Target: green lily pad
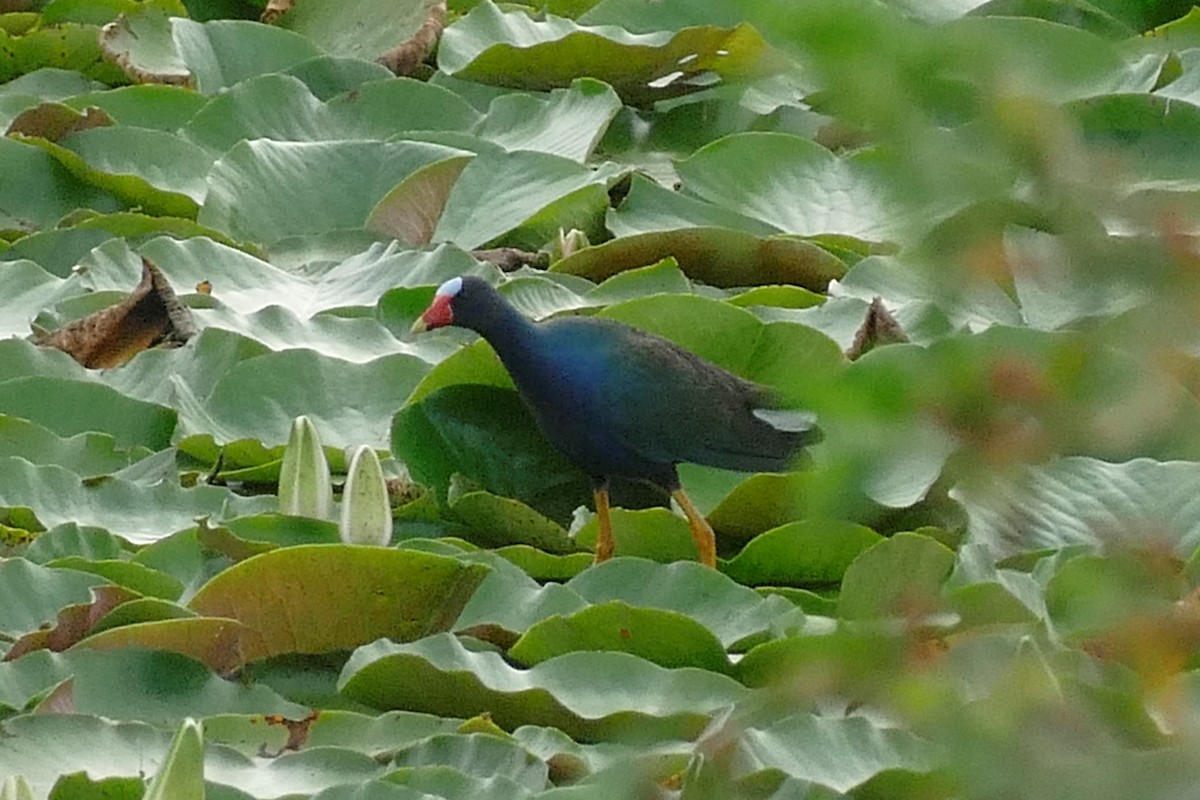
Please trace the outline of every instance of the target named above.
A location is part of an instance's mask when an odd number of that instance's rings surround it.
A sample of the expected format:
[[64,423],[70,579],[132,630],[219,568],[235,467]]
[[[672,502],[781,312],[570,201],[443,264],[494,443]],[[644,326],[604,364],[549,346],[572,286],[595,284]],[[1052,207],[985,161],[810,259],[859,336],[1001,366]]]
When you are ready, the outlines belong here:
[[[800,780],[828,787],[837,792],[847,792],[886,770],[904,769],[920,773],[933,769],[933,755],[927,743],[907,730],[880,726],[862,717],[833,718],[802,713],[790,716],[764,729],[753,728],[743,733],[736,746],[733,773],[744,775],[767,771],[788,775]],[[823,754],[821,758],[812,758],[815,753]]]
[[449,241],[467,250],[482,247],[530,221],[557,201],[589,188],[603,195],[598,207],[585,202],[582,215],[572,214],[572,208],[557,216],[555,228],[588,228],[587,219],[602,219],[607,202],[606,182],[620,171],[612,169],[593,170],[562,156],[530,151],[503,152],[481,152],[462,171],[445,201],[445,207],[432,234],[432,241]]
[[303,545],[269,551],[241,562],[214,577],[190,600],[188,607],[203,615],[236,619],[249,629],[243,639],[243,659],[254,660],[284,653],[318,653],[348,649],[383,636],[404,641],[449,628],[488,572],[483,566],[463,564],[457,560],[415,552],[363,546],[329,545]]
[[550,553],[563,554],[574,552],[577,548],[576,543],[561,526],[519,501],[479,491],[464,494],[453,501],[449,509],[454,518],[466,528],[466,538],[483,546],[500,546],[512,544],[528,544]]
[[[325,142],[277,142],[261,139],[237,144],[223,156],[208,175],[208,193],[197,219],[200,223],[221,230],[234,237],[268,244],[286,236],[364,227],[372,208],[392,187],[419,168],[465,152],[444,146],[417,142],[387,142],[360,140]],[[288,203],[279,203],[279,197],[288,197]]]
[[842,159],[814,142],[783,134],[767,133],[745,133],[726,137],[702,148],[676,166],[687,192],[715,205],[753,217],[782,232],[807,236],[839,234],[869,241],[886,241],[892,234],[892,220],[885,211],[883,190],[855,159]]
[[600,564],[568,581],[565,585],[591,604],[618,601],[637,607],[655,608],[680,613],[696,621],[714,634],[724,649],[741,650],[754,641],[800,625],[804,617],[790,604],[780,598],[763,597],[753,590],[737,584],[721,573],[691,562],[659,564],[643,559],[619,558]]
[[724,566],[724,572],[742,584],[800,586],[810,584],[824,584],[840,581],[849,566],[861,552],[882,540],[878,534],[862,526],[840,521],[804,520],[783,525],[760,534],[745,545],[739,553]]
[[839,601],[839,616],[849,619],[872,617],[935,609],[941,584],[953,565],[955,555],[947,547],[928,537],[909,533],[901,533],[873,545],[862,552],[846,569]]
[[667,256],[674,256],[688,278],[723,287],[778,283],[795,283],[817,291],[824,290],[830,281],[844,274],[845,265],[827,251],[802,239],[781,237],[761,238],[739,231],[717,228],[688,228],[676,230],[634,234],[581,250],[555,263],[552,268],[556,272],[579,275],[598,281],[607,279],[623,271],[656,263]]
[[49,154],[33,144],[6,137],[0,137],[0,166],[7,178],[0,188],[0,231],[13,231],[24,233],[51,227],[62,217],[78,208],[91,208],[104,212],[117,211],[120,207],[119,202],[108,193],[78,179]]
[[72,522],[57,525],[39,535],[22,555],[28,560],[43,565],[54,559],[69,556],[78,556],[93,560],[116,559],[123,553],[123,546],[121,540],[102,528],[82,526]]
[[[461,79],[525,89],[543,90],[566,86],[582,73],[609,83],[627,102],[644,103],[696,90],[704,86],[703,76],[712,73],[728,78],[771,72],[781,65],[757,31],[745,23],[729,29],[707,26],[694,27],[675,32],[635,35],[615,26],[585,28],[565,18],[548,15],[536,21],[520,10],[504,13],[489,0],[484,0],[444,32],[438,55],[439,70]],[[579,67],[586,62],[586,73]]]
[[175,50],[195,78],[196,89],[206,94],[215,94],[244,80],[258,75],[282,71],[320,55],[321,51],[308,39],[288,31],[243,20],[215,20],[202,23],[187,19],[177,18],[171,20],[171,34]]
[[690,617],[677,612],[654,608],[635,607],[621,601],[615,600],[589,606],[569,616],[553,616],[531,626],[508,651],[508,657],[525,666],[532,666],[565,653],[611,651],[630,653],[667,668],[694,667],[720,673],[729,673],[731,667],[720,642],[713,633]]
[[391,49],[398,47],[417,33],[426,19],[435,0],[406,0],[400,3],[380,3],[373,0],[356,0],[334,6],[323,4],[299,4],[287,11],[276,23],[279,27],[299,34],[325,52],[335,55],[373,61]]
[[[400,406],[429,367],[421,359],[403,353],[385,356],[363,364],[355,364],[307,350],[295,349],[247,359],[230,368],[214,386],[211,393],[196,412],[186,408],[180,432],[185,436],[207,432],[225,443],[250,438],[270,444],[286,443],[292,419],[302,414],[310,416],[327,445],[345,447],[363,444],[386,450],[389,415]],[[269,392],[270,401],[266,404],[264,391]]]
[[142,595],[169,600],[175,600],[179,598],[183,588],[179,581],[168,575],[133,562],[112,559],[106,560],[95,560],[76,555],[71,555],[48,562],[45,567],[71,569],[97,575],[116,585],[123,586],[137,592]]
[[468,717],[488,710],[497,724],[510,729],[522,724],[551,725],[578,739],[608,738],[620,734],[648,741],[665,738],[690,738],[698,734],[714,710],[742,697],[746,691],[729,677],[691,668],[668,670],[625,653],[572,653],[546,661],[527,671],[512,669],[497,653],[467,651],[454,637],[444,633],[402,646],[382,641],[357,649],[348,661],[339,684],[341,692],[378,708],[401,708]]
[[1101,550],[1115,530],[1146,531],[1182,558],[1190,557],[1200,543],[1200,530],[1193,523],[1188,508],[1193,485],[1200,477],[1195,465],[1184,462],[1160,462],[1141,458],[1118,465],[1086,457],[1071,457],[1025,468],[1009,476],[996,476],[990,485],[981,483],[960,484],[951,495],[963,505],[968,515],[968,541],[979,543],[997,558],[1037,549],[1061,549],[1075,544]]
[[192,117],[210,101],[207,97],[181,87],[149,84],[75,93],[64,100],[65,104],[81,111],[89,107],[96,107],[101,109],[120,125],[140,128],[173,132],[185,126]]
[[396,753],[393,764],[400,769],[417,769],[428,766],[452,769],[478,778],[505,777],[531,791],[538,791],[546,787],[548,780],[547,764],[513,740],[483,733],[458,734],[454,733],[439,733],[401,749]]
[[[637,510],[615,508],[610,512],[613,523],[614,555],[643,558],[665,563],[686,560],[698,560],[698,553],[686,520],[666,509],[656,508]],[[575,539],[577,546],[594,551],[599,529],[598,519],[593,518],[578,531]]]
[[165,537],[176,531],[190,527],[197,516],[221,517],[227,514],[252,513],[272,504],[273,498],[245,498],[236,496],[226,488],[205,485],[186,490],[177,484],[162,482],[146,488],[119,478],[111,478],[93,486],[86,486],[76,474],[55,466],[35,466],[20,458],[0,459],[0,507],[31,509],[45,527],[71,522],[104,528],[128,541],[145,544]]
[[72,133],[55,143],[34,137],[25,140],[46,150],[81,180],[108,192],[129,206],[142,208],[151,214],[194,219],[208,190],[204,180],[215,159],[211,154],[184,141],[170,133],[124,126],[106,126]]
[[612,88],[596,80],[583,78],[573,81],[569,89],[556,89],[545,99],[523,94],[509,94],[496,98],[490,106],[487,115],[475,131],[476,135],[509,150],[532,150],[561,156],[583,162],[590,156],[613,118],[621,108],[620,100]]
[[155,598],[137,598],[121,604],[98,619],[90,630],[91,635],[98,634],[109,629],[134,624],[174,619],[190,618],[196,616],[193,612],[175,603]]
[[540,584],[516,566],[491,554],[480,554],[480,560],[493,568],[461,613],[455,627],[459,632],[482,628],[497,629],[510,634],[513,641],[535,623],[555,615],[569,615],[585,607],[588,603],[571,589],[557,583]]
[[125,448],[140,446],[157,451],[168,446],[176,423],[176,413],[171,409],[133,399],[98,383],[31,375],[29,377],[8,379],[0,383],[0,410],[7,414],[25,418],[42,425],[59,436],[72,436],[98,431],[111,435],[117,446]]

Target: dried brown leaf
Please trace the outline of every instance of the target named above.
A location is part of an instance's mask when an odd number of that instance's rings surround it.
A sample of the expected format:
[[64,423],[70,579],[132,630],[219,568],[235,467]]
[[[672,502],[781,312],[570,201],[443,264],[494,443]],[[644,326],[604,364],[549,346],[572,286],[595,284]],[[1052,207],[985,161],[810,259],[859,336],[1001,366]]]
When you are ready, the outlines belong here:
[[272,25],[276,22],[293,8],[295,4],[295,0],[269,0],[265,8],[260,16],[260,20],[263,24]]
[[884,305],[880,297],[875,297],[868,310],[865,320],[858,330],[851,346],[846,352],[847,359],[855,360],[875,348],[883,345],[908,342],[908,337],[901,326]]
[[429,7],[425,21],[413,36],[403,43],[379,56],[376,61],[398,76],[409,76],[432,51],[443,29],[447,6],[446,0],[438,0]]
[[549,254],[544,252],[531,252],[509,247],[502,248],[486,249],[472,251],[472,255],[478,260],[488,262],[505,272],[515,271],[523,266],[529,266],[543,270],[549,266]]
[[75,321],[40,339],[38,344],[62,350],[86,367],[95,369],[117,366],[127,361],[139,352],[158,344],[178,346],[190,339],[194,330],[189,311],[178,300],[167,280],[153,263],[143,257],[143,275],[140,284],[122,303],[99,311]]

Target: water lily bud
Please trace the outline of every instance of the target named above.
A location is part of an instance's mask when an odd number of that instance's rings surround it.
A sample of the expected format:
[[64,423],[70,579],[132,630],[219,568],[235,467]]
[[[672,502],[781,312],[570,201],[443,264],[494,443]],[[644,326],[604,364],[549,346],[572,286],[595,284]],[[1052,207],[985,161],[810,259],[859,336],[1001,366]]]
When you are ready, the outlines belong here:
[[589,246],[590,242],[585,232],[578,229],[572,229],[564,233],[561,228],[556,239],[552,243],[550,249],[550,262],[554,263],[571,255],[576,252]]
[[185,719],[173,738],[165,758],[144,793],[144,800],[203,800],[205,793],[203,770],[203,729],[201,723],[189,717]]
[[333,500],[331,473],[316,428],[308,417],[300,416],[294,420],[282,463],[278,492],[280,513],[322,519],[330,519]]
[[23,776],[8,776],[0,790],[0,800],[34,800],[35,796],[31,787],[27,781]]
[[351,460],[343,494],[339,532],[342,541],[351,544],[385,546],[391,541],[393,522],[386,484],[378,456],[371,447],[363,445],[356,450]]

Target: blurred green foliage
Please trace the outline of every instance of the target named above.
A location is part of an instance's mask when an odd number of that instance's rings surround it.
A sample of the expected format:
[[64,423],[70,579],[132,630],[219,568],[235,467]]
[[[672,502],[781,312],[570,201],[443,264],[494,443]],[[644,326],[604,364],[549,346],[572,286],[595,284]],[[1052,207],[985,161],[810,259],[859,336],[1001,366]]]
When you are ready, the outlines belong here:
[[[372,55],[411,36],[427,3],[361,0],[293,31],[254,22],[265,2],[220,2],[148,3],[57,0],[0,5],[0,368],[0,778],[7,796],[76,797],[87,791],[137,798],[186,718],[203,718],[206,797],[715,799],[1187,798],[1200,780],[1200,335],[1200,13],[1186,3],[1143,0],[555,0],[542,4],[452,0],[440,45],[411,78],[391,78]],[[684,465],[683,482],[719,534],[720,571],[694,565],[686,524],[646,487],[615,485],[617,560],[592,568],[587,479],[542,441],[491,349],[459,330],[414,339],[407,331],[442,280],[468,272],[488,278],[529,317],[595,312],[659,333],[817,413],[826,438],[785,475],[738,475]],[[300,414],[312,419],[336,475],[361,445],[383,454],[399,542],[389,551],[339,545],[334,524],[273,513],[288,426]],[[139,278],[143,256],[159,265],[200,329],[187,347],[144,351],[122,367],[97,372],[25,339],[30,324],[53,329],[120,301]],[[587,236],[548,269],[492,266],[499,247],[551,250],[572,229]],[[97,38],[119,10],[130,36]],[[182,74],[196,86],[152,85]]]

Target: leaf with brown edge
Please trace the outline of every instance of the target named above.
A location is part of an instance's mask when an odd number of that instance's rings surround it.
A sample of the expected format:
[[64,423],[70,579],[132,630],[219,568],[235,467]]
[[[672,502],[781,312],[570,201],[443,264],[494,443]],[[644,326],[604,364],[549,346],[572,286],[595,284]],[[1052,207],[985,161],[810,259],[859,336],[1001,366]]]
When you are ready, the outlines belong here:
[[140,597],[137,593],[123,587],[109,585],[92,588],[93,599],[91,603],[72,604],[64,607],[58,613],[55,626],[30,632],[19,638],[5,656],[2,661],[12,661],[35,650],[46,649],[56,652],[64,651],[86,637],[96,622],[118,606]]
[[80,648],[107,650],[136,647],[173,652],[199,660],[219,674],[229,673],[246,662],[244,644],[250,632],[237,620],[206,617],[192,617],[137,623],[109,629],[80,641],[76,646]]
[[171,33],[171,24],[167,14],[152,8],[147,8],[140,13],[132,15],[121,14],[113,21],[103,26],[99,39],[100,48],[105,58],[119,66],[133,82],[146,84],[160,84],[190,87],[194,84],[193,75],[176,51]]
[[143,277],[138,286],[122,303],[91,314],[43,337],[38,344],[62,350],[86,367],[94,369],[119,366],[140,352],[157,344],[182,345],[195,333],[189,312],[179,301],[167,280],[153,263],[143,257]]
[[55,142],[72,133],[96,127],[114,125],[114,120],[103,110],[93,106],[87,107],[82,113],[61,103],[47,102],[23,111],[14,118],[6,131],[6,135],[17,133],[26,136],[38,137]]
[[864,321],[856,333],[853,343],[846,353],[847,358],[853,361],[875,348],[883,345],[908,342],[909,338],[899,323],[888,310],[880,297],[876,296],[871,303]]
[[74,695],[73,677],[65,680],[60,683],[39,701],[33,710],[34,714],[74,714],[76,709]]

